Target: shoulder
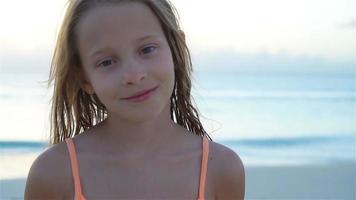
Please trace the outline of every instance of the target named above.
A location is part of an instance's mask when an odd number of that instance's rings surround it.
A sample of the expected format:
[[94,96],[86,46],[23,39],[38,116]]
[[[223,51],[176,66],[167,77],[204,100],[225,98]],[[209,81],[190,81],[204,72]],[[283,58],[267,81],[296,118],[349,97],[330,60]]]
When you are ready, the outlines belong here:
[[210,141],[210,151],[209,166],[212,170],[214,182],[215,199],[244,199],[245,187],[245,171],[243,163],[241,159],[238,154],[228,147],[218,143]]
[[49,148],[42,153],[35,159],[30,168],[27,179],[26,183],[25,194],[25,199],[38,199],[40,198],[55,199],[62,196],[65,192],[66,188],[66,185],[70,185],[68,181],[71,175],[70,172],[70,166],[68,166],[68,157],[66,147],[64,142]]

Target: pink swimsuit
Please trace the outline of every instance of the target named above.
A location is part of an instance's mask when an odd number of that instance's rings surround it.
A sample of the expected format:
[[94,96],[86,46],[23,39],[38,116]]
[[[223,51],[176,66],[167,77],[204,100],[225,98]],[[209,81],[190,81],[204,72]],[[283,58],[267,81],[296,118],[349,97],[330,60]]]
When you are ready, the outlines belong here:
[[[82,192],[82,190],[79,175],[78,163],[75,149],[74,144],[72,140],[72,138],[68,138],[65,140],[67,145],[70,157],[71,163],[72,174],[74,179],[75,191],[75,195],[74,199],[77,200],[86,200]],[[202,200],[206,199],[204,197],[205,193],[204,193],[207,170],[208,161],[209,147],[209,142],[207,138],[203,136],[202,143],[202,158],[201,165],[200,178],[199,187],[198,200]]]

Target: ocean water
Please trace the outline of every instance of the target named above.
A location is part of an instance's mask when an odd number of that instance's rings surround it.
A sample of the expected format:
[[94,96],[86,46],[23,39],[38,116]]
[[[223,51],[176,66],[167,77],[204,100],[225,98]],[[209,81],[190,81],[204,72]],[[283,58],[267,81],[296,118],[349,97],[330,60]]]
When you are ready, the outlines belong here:
[[[356,81],[355,74],[332,75],[328,74],[266,74],[247,74],[228,72],[200,72],[195,74],[192,93],[201,115],[203,123],[213,140],[229,147],[239,154],[245,165],[293,165],[309,163],[356,162]],[[46,77],[42,75],[29,75],[23,74],[16,76],[19,81],[13,81],[13,74],[0,74],[0,109],[6,113],[1,115],[0,141],[0,178],[23,176],[27,174],[30,165],[36,156],[47,148],[43,142],[48,132],[48,121],[47,115],[48,111],[49,93],[39,81],[43,81]]]
[[[352,162],[356,165],[356,155],[355,146],[356,140],[354,135],[337,135],[333,136],[315,136],[290,138],[248,139],[218,139],[214,141],[224,145],[235,151],[240,157],[246,167],[255,166],[290,166],[310,164],[326,165],[340,163],[348,163]],[[0,179],[9,179],[26,177],[32,163],[39,154],[48,148],[45,143],[39,142],[26,142],[0,141]]]
[[206,119],[206,124],[212,126],[212,130],[215,130],[214,135],[220,138],[263,138],[313,136],[340,135],[351,135],[356,133],[356,74],[342,75],[259,75],[232,73],[200,73],[196,78],[197,87],[193,91],[194,96],[201,112]]

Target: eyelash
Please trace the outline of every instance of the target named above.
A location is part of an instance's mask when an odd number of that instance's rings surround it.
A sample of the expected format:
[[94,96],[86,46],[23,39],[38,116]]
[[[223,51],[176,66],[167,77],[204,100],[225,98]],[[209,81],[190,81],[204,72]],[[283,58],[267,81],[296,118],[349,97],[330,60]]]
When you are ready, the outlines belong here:
[[155,46],[148,46],[144,48],[141,50],[141,52],[146,49],[151,48],[152,48],[154,49],[148,53],[152,53],[151,52],[156,50],[158,48]]
[[[115,63],[117,62],[113,60],[115,59],[107,59],[103,61],[98,64],[98,68],[99,67],[103,66],[103,63],[110,61],[114,61]],[[104,67],[105,67],[105,66],[104,65]]]
[[[156,46],[146,46],[148,47],[144,47],[141,51],[142,53],[146,55],[147,54],[154,52],[157,48]],[[100,67],[104,64],[103,63],[110,61],[114,61],[115,64],[116,62],[116,60],[112,59],[107,59],[105,60],[104,60],[98,64],[98,67]],[[154,49],[149,52],[147,53],[142,52],[146,49],[150,49],[149,48],[153,49],[152,48]]]

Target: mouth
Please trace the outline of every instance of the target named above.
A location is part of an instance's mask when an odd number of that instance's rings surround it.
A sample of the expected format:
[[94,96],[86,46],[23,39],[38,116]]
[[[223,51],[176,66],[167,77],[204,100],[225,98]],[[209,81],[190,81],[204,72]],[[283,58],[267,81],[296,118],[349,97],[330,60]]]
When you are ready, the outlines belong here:
[[148,99],[151,95],[159,86],[158,84],[157,86],[153,87],[153,88],[140,91],[136,93],[131,96],[125,98],[121,98],[124,100],[141,101]]

